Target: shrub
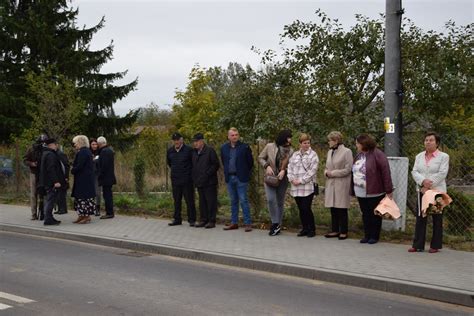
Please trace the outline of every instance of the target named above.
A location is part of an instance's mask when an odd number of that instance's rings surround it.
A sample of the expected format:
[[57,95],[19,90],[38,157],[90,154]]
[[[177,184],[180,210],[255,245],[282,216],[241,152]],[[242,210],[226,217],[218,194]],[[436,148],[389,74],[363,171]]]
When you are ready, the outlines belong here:
[[444,212],[447,223],[447,232],[456,235],[463,235],[470,236],[471,233],[470,230],[472,227],[474,219],[474,204],[465,194],[458,190],[449,187],[447,194],[454,200],[449,206],[445,208]]

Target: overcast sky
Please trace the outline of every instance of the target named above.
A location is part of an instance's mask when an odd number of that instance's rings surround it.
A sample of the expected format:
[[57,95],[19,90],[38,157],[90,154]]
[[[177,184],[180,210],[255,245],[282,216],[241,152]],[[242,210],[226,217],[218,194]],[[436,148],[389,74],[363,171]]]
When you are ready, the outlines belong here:
[[[315,11],[319,8],[332,18],[337,18],[345,27],[349,27],[355,23],[355,14],[359,13],[375,19],[385,11],[385,0],[274,1],[269,0],[247,1],[232,1],[228,0],[210,1],[176,1],[86,0],[73,0],[73,6],[79,8],[78,25],[94,26],[104,15],[106,20],[105,27],[94,36],[91,49],[101,49],[114,40],[114,59],[102,67],[102,72],[116,72],[128,69],[127,78],[115,84],[127,83],[139,77],[138,89],[114,105],[116,113],[122,115],[135,108],[145,106],[152,101],[165,109],[174,102],[175,89],[185,89],[188,75],[192,67],[197,64],[203,67],[221,66],[226,67],[229,62],[236,62],[258,68],[260,57],[250,50],[253,45],[262,50],[278,48],[279,34],[283,31],[283,26],[297,19],[304,21],[315,20]],[[454,20],[457,24],[464,25],[473,22],[473,0],[403,0],[402,5],[405,9],[405,15],[425,30],[431,29],[440,31],[447,20]]]

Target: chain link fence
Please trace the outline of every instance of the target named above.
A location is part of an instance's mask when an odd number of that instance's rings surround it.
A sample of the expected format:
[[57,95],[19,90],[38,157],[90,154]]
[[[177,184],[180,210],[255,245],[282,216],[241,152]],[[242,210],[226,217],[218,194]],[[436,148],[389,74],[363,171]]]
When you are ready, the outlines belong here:
[[[171,185],[168,168],[166,164],[166,151],[172,144],[163,134],[149,133],[128,150],[116,150],[115,168],[117,181],[114,191],[123,195],[128,195],[138,199],[146,199],[153,195],[156,197],[147,204],[151,211],[156,210],[155,204],[161,205],[163,209],[160,215],[171,216],[172,212]],[[449,172],[447,177],[448,193],[454,201],[445,212],[444,221],[445,241],[449,243],[454,242],[466,242],[470,245],[466,248],[472,250],[472,238],[474,230],[474,158],[472,154],[472,139],[462,136],[454,136],[441,134],[441,150],[449,154],[450,158]],[[7,147],[0,147],[0,197],[4,202],[21,200],[27,203],[29,194],[29,170],[22,161],[27,148],[22,148],[19,144]],[[406,241],[414,232],[416,201],[416,186],[411,174],[416,155],[424,150],[423,143],[424,131],[406,131],[401,142],[402,156],[409,158],[406,210],[406,230],[404,234]],[[266,141],[252,142],[252,149],[255,159],[254,176],[249,187],[249,198],[251,202],[254,222],[259,223],[261,228],[266,228],[270,222],[263,187],[263,171],[257,160],[258,155],[265,145]],[[328,149],[326,137],[313,137],[313,146],[319,157],[318,181],[321,189],[321,195],[314,199],[313,208],[319,231],[323,231],[330,226],[330,211],[324,207],[324,189],[325,181],[323,173]],[[222,167],[219,171],[219,200],[220,206],[218,215],[223,221],[230,219],[230,208],[223,175]],[[352,199],[352,203],[349,212],[351,234],[356,235],[362,233],[362,219],[356,199]],[[299,224],[298,208],[288,193],[284,223],[289,228],[296,228]],[[344,144],[356,154],[354,139],[357,135],[345,135]],[[383,133],[373,133],[379,146],[383,150]],[[220,144],[210,144],[219,154]],[[299,142],[293,141],[293,147],[297,148]],[[73,153],[69,152],[70,159],[73,160]],[[140,209],[148,208],[141,203]],[[120,199],[116,205],[121,208]],[[294,132],[295,140],[299,134]]]

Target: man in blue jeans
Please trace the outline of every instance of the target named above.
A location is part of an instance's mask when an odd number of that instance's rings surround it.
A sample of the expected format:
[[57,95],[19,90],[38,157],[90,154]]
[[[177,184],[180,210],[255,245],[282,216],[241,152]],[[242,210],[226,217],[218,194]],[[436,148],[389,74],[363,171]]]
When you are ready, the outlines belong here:
[[251,149],[249,145],[241,142],[237,128],[229,128],[228,135],[229,142],[225,143],[221,148],[221,158],[224,168],[225,180],[227,184],[227,188],[231,199],[231,224],[225,227],[224,230],[233,230],[238,229],[238,224],[239,202],[242,209],[244,219],[245,231],[248,232],[252,231],[250,211],[247,192],[253,166],[253,158]]

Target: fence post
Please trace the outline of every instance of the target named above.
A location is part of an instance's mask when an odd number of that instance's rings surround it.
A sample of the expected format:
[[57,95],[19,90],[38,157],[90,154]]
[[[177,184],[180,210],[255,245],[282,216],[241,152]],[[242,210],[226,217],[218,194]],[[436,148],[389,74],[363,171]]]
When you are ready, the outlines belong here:
[[16,187],[16,196],[18,197],[20,193],[20,164],[19,149],[19,145],[17,141],[15,144],[15,169]]

